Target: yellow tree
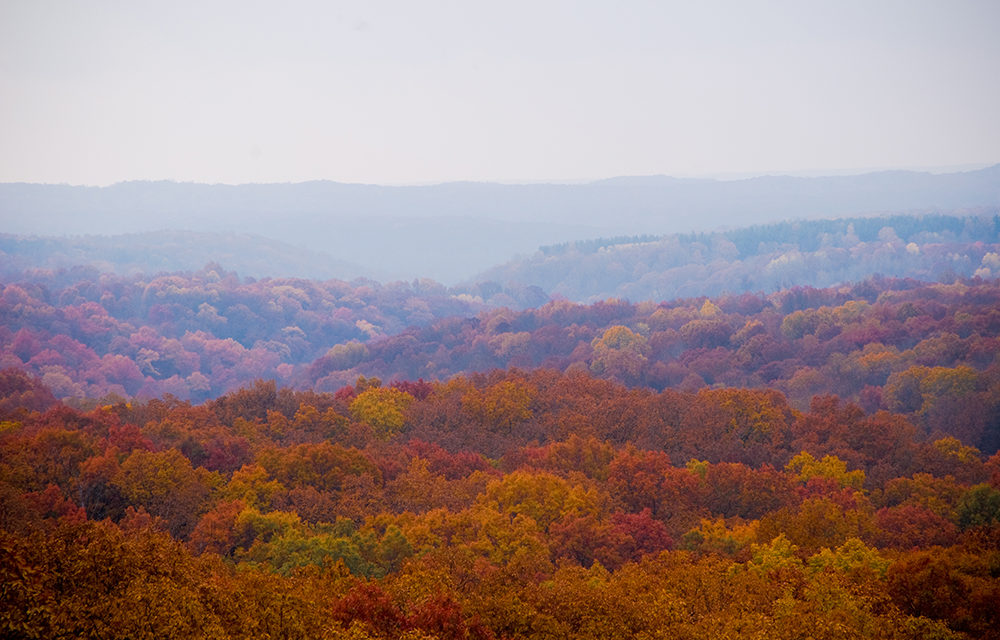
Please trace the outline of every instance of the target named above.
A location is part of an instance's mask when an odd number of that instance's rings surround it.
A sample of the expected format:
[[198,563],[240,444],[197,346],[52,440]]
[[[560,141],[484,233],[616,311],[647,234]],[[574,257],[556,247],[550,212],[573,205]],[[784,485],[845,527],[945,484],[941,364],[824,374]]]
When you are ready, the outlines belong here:
[[508,431],[518,425],[530,420],[533,416],[531,405],[538,391],[527,382],[516,378],[498,382],[481,391],[474,388],[465,393],[462,398],[463,412],[477,422],[495,431]]
[[388,438],[402,430],[405,424],[405,412],[414,400],[413,396],[394,388],[370,387],[358,395],[350,404],[350,411],[355,420],[368,425],[372,427],[381,438]]
[[566,514],[586,514],[597,515],[600,510],[602,500],[596,489],[587,489],[550,473],[541,472],[516,471],[506,475],[503,479],[489,482],[483,497],[483,502],[513,516],[522,514],[530,517],[544,530],[552,523]]
[[594,355],[591,364],[591,369],[594,373],[606,375],[619,379],[624,382],[632,382],[638,380],[646,364],[649,351],[649,346],[645,337],[622,325],[615,325],[606,330],[602,336],[593,340],[592,345]]
[[865,473],[861,470],[847,471],[847,464],[835,456],[830,455],[824,456],[821,460],[817,460],[805,450],[791,459],[785,467],[786,471],[796,474],[800,481],[805,482],[817,477],[835,480],[842,487],[849,487],[860,490],[865,482]]
[[204,508],[212,484],[212,475],[202,468],[194,469],[188,459],[174,448],[163,452],[135,450],[122,463],[111,482],[131,504],[144,507],[150,514],[166,519],[174,536],[185,536],[195,525]]

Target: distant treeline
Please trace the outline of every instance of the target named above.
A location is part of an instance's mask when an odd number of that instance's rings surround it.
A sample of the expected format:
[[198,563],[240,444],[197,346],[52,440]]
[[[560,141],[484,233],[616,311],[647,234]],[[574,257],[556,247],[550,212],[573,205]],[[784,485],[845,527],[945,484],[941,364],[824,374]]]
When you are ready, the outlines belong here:
[[20,272],[32,269],[56,270],[89,267],[98,271],[130,276],[140,274],[151,276],[162,273],[196,271],[211,262],[224,264],[227,269],[248,277],[303,277],[315,279],[335,278],[345,280],[379,275],[358,265],[336,259],[328,253],[315,251],[254,235],[235,233],[199,233],[187,231],[152,231],[154,232],[110,235],[42,236],[0,234],[0,275],[5,279],[16,278]]
[[936,241],[969,242],[1000,242],[1000,215],[966,216],[928,214],[924,215],[898,215],[863,217],[835,220],[803,220],[753,226],[714,233],[700,233],[678,234],[682,242],[710,244],[714,236],[720,235],[733,242],[739,250],[741,259],[755,255],[771,243],[796,245],[800,251],[816,251],[835,238],[851,231],[858,242],[874,242],[885,238],[891,230],[899,238],[908,241],[927,243]]
[[1000,275],[1000,263],[993,258],[1000,250],[1000,216],[994,213],[981,215],[898,215],[829,220],[801,220],[722,231],[679,234],[622,236],[544,246],[535,255],[489,270],[478,277],[511,286],[535,285],[548,292],[582,302],[618,297],[633,300],[663,300],[678,297],[776,291],[788,287],[805,285],[821,287],[857,281],[876,275],[950,281],[957,277]]
[[630,236],[619,236],[611,238],[599,238],[591,240],[585,240],[542,246],[538,251],[547,256],[560,255],[572,250],[584,254],[594,253],[604,248],[618,245],[653,242],[661,240],[663,236],[645,234]]
[[[233,229],[312,250],[365,268],[364,273],[384,272],[390,278],[430,277],[450,285],[470,280],[476,274],[519,255],[535,252],[539,246],[591,238],[674,233],[775,222],[780,220],[833,218],[893,212],[969,211],[1000,206],[1000,164],[973,171],[940,174],[906,171],[889,171],[858,175],[815,177],[765,176],[735,180],[677,179],[664,176],[625,177],[582,184],[521,184],[459,183],[393,187],[316,181],[296,184],[215,185],[165,182],[129,182],[103,187],[27,184],[0,184],[0,231],[19,234],[110,234],[154,232],[165,229],[204,232]],[[308,277],[328,277],[325,269]],[[304,275],[272,272],[263,275]]]

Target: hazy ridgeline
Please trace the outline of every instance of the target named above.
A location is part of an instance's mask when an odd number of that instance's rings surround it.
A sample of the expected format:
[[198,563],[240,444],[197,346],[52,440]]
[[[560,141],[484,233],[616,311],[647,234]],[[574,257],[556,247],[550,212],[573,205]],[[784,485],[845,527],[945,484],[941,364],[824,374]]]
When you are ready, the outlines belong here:
[[[128,182],[106,187],[24,184],[0,184],[1,231],[16,234],[53,235],[109,235],[167,230],[255,234],[360,266],[346,266],[337,276],[345,279],[359,273],[383,279],[429,277],[450,285],[471,279],[478,273],[521,254],[531,254],[540,246],[603,237],[701,232],[781,221],[906,212],[928,213],[1000,207],[1000,165],[981,170],[948,174],[897,171],[838,177],[804,178],[774,176],[740,180],[676,179],[663,176],[619,178],[583,184],[521,184],[459,183],[397,187],[327,182],[280,184],[215,185],[166,182]],[[295,261],[296,272],[251,274],[329,277],[330,270],[303,257]]]

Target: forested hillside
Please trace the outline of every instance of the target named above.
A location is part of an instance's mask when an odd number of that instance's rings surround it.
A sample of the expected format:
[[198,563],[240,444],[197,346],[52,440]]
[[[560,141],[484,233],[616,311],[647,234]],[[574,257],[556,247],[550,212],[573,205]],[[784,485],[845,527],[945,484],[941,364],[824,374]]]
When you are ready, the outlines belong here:
[[[383,285],[366,279],[352,282],[270,278],[242,278],[214,264],[200,271],[152,276],[117,276],[86,268],[26,272],[0,285],[0,361],[5,366],[21,366],[41,377],[59,398],[101,398],[108,395],[153,397],[168,393],[183,398],[211,398],[260,378],[289,380],[295,367],[320,357],[335,344],[396,333],[444,317],[472,315],[484,306],[472,297],[453,295],[432,280]],[[521,292],[534,304],[541,302],[536,291]]]
[[591,302],[617,296],[635,301],[754,292],[771,292],[795,286],[823,287],[859,281],[875,275],[937,281],[979,275],[986,277],[1000,275],[1000,217],[994,213],[973,216],[943,215],[898,215],[832,220],[800,220],[722,231],[659,236],[645,235],[572,242],[543,247],[535,254],[486,271],[476,280],[539,286],[547,292],[581,302]]
[[[535,309],[488,308],[467,294],[454,294],[435,283],[318,282],[286,279],[245,280],[210,267],[195,274],[128,278],[84,272],[40,273],[0,289],[0,364],[22,368],[40,378],[55,396],[85,407],[104,398],[155,397],[168,393],[181,399],[207,400],[263,377],[299,388],[332,392],[362,376],[394,380],[445,380],[457,374],[511,367],[582,371],[632,386],[693,390],[722,387],[774,388],[786,394],[792,405],[803,410],[815,394],[835,393],[872,411],[882,408],[905,413],[929,430],[942,429],[992,453],[1000,443],[988,426],[996,413],[997,354],[1000,349],[1000,284],[995,280],[973,280],[947,285],[904,280],[870,280],[854,286],[823,289],[798,288],[769,295],[745,295],[633,304],[616,299],[584,306],[556,300]],[[493,302],[519,294],[525,302],[545,300],[540,290],[494,292]],[[938,404],[923,401],[928,389],[935,389]]]
[[93,2],[0,0],[0,640],[1000,640],[1000,21],[1000,2],[629,2]]
[[[1000,275],[1000,218],[993,207],[973,214],[888,215],[827,220],[799,220],[711,232],[595,238],[596,229],[579,240],[554,245],[518,247],[521,256],[509,261],[514,252],[498,253],[502,236],[522,234],[523,224],[500,224],[478,231],[468,229],[469,237],[448,247],[419,239],[442,220],[426,224],[415,220],[392,226],[393,232],[406,235],[408,249],[428,253],[485,252],[504,262],[452,286],[448,292],[490,298],[505,290],[522,291],[531,287],[578,302],[593,302],[613,297],[639,301],[741,293],[771,292],[795,286],[824,287],[863,280],[876,275],[948,282],[957,277]],[[385,265],[371,263],[400,252],[402,247],[367,236],[385,229],[375,224],[363,234],[342,226],[342,236],[368,248],[367,267],[334,258],[342,255],[332,243],[316,251],[250,234],[167,231],[111,235],[47,236],[0,235],[0,279],[15,282],[24,271],[86,268],[127,276],[198,271],[210,261],[244,277],[287,277],[348,280],[362,276],[386,281]],[[495,300],[493,305],[521,307],[539,303],[533,298],[516,295]]]
[[[264,382],[198,406],[171,399],[113,404],[82,412],[58,405],[38,382],[10,369],[0,374],[5,401],[0,432],[0,627],[5,637],[470,638],[800,637],[806,627],[814,638],[997,638],[1000,587],[1000,454],[988,457],[954,437],[929,434],[900,413],[870,412],[832,396],[818,396],[808,411],[798,412],[778,391],[726,389],[691,392],[632,389],[582,373],[500,371],[431,384],[363,379],[334,393],[296,392]],[[943,401],[930,386],[925,402]]]
[[307,386],[333,391],[360,375],[397,379],[445,379],[457,373],[511,367],[583,371],[633,386],[692,390],[722,387],[774,388],[783,391],[795,407],[806,408],[815,394],[836,393],[872,411],[882,408],[905,413],[929,429],[962,430],[964,440],[993,451],[1000,445],[995,429],[1000,375],[997,359],[1000,347],[1000,283],[994,280],[950,284],[927,284],[909,280],[870,280],[855,286],[826,289],[798,288],[767,296],[749,295],[635,304],[614,300],[587,306],[555,301],[535,310],[513,312],[505,309],[482,312],[476,319],[446,319],[387,338],[338,345],[311,366]]
[[[979,261],[972,278],[942,275],[944,282],[878,277],[839,286],[637,302],[611,299],[585,305],[548,297],[539,287],[485,283],[450,289],[430,280],[391,283],[242,278],[213,263],[197,272],[122,276],[85,268],[15,271],[0,289],[0,637],[438,639],[800,637],[925,639],[1000,639],[1000,287],[998,254],[963,221],[948,263]],[[918,244],[919,255],[944,255],[947,241]],[[743,246],[752,246],[767,229],[745,232]],[[815,238],[815,228],[803,228],[802,247]]]

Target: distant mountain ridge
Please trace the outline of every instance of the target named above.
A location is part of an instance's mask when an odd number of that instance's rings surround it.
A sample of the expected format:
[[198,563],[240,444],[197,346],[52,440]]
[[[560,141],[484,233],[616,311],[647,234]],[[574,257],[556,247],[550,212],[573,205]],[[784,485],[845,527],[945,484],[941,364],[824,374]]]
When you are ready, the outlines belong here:
[[57,269],[79,266],[94,268],[98,271],[123,275],[197,271],[210,262],[220,263],[243,276],[256,277],[292,277],[351,280],[360,277],[379,279],[382,275],[355,264],[336,259],[327,254],[308,250],[279,241],[244,233],[222,233],[179,231],[153,231],[105,236],[83,235],[65,237],[0,234],[0,274],[36,268]]
[[426,186],[382,186],[319,181],[290,184],[215,185],[167,182],[128,182],[105,187],[0,183],[0,232],[41,235],[138,233],[165,229],[207,232],[244,232],[275,239],[404,278],[427,276],[450,284],[543,245],[605,236],[677,233],[765,223],[782,220],[896,212],[926,212],[1000,206],[1000,164],[980,170],[945,174],[899,171],[817,178],[770,176],[738,180],[680,179],[664,177],[619,178],[582,184],[542,184],[448,183]]

